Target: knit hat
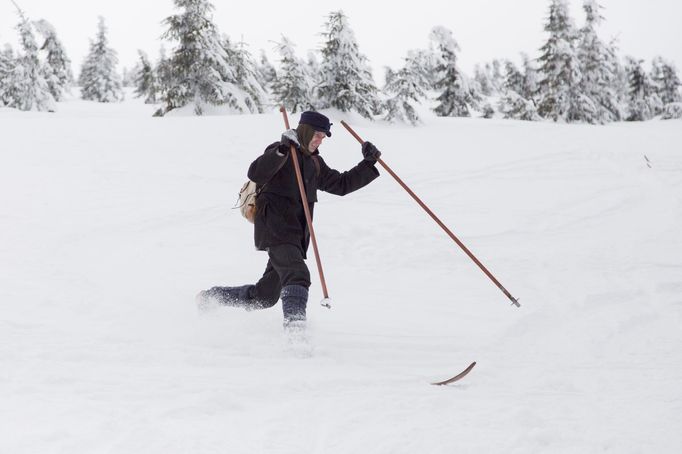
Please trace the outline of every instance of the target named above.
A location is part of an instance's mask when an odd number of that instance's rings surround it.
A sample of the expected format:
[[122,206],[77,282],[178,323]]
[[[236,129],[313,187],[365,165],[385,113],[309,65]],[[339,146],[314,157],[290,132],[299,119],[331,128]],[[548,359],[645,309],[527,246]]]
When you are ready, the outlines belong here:
[[306,111],[301,114],[299,124],[306,124],[312,126],[315,131],[319,131],[325,133],[327,137],[331,137],[330,128],[332,124],[327,117],[317,112],[311,111]]

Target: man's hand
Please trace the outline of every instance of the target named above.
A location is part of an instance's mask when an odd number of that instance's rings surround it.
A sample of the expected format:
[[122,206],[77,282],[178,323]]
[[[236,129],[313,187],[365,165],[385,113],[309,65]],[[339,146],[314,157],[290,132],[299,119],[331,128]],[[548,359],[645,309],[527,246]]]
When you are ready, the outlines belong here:
[[365,141],[362,146],[362,153],[365,161],[373,163],[377,162],[381,155],[381,153],[371,142]]
[[300,149],[300,143],[299,143],[296,130],[290,129],[283,133],[280,142],[286,146],[288,151],[292,144],[296,149]]

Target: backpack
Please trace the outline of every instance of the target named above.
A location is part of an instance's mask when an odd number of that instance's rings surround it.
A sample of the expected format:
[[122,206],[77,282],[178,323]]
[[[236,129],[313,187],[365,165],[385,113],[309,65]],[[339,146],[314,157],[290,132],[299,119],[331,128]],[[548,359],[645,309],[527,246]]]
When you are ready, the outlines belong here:
[[[254,182],[250,180],[247,180],[239,191],[237,205],[234,207],[239,209],[242,215],[248,221],[253,224],[254,222],[257,209],[257,198],[267,183],[260,187]],[[320,164],[317,155],[312,155],[313,161],[315,165],[316,174],[319,178],[320,172]],[[287,159],[285,159],[275,173],[276,174],[283,166]]]

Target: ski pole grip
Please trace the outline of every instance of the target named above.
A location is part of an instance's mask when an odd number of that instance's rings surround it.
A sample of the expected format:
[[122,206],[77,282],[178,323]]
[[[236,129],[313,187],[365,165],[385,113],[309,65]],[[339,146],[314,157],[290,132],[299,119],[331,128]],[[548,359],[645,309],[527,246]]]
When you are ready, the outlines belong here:
[[344,120],[341,120],[341,123],[356,140],[362,144],[365,142]]

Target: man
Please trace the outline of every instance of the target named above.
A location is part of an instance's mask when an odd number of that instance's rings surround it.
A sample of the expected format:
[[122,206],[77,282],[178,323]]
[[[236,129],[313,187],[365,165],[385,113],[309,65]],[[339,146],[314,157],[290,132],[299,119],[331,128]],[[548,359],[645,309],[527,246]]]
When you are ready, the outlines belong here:
[[261,188],[256,204],[257,209],[254,221],[254,236],[257,249],[267,251],[269,258],[264,274],[256,284],[233,287],[215,287],[199,293],[197,301],[201,308],[214,301],[224,305],[242,307],[249,310],[273,307],[281,297],[285,329],[301,330],[305,327],[307,301],[310,284],[310,273],[304,261],[309,244],[310,237],[290,150],[292,145],[296,148],[310,212],[312,218],[314,205],[317,201],[317,189],[342,196],[365,186],[380,175],[375,165],[381,153],[372,143],[366,141],[362,146],[363,160],[353,168],[342,173],[328,167],[320,155],[318,148],[324,139],[331,136],[331,124],[326,116],[316,112],[308,111],[302,113],[298,127],[284,132],[280,141],[268,146],[262,155],[253,162],[248,171],[248,177]]

